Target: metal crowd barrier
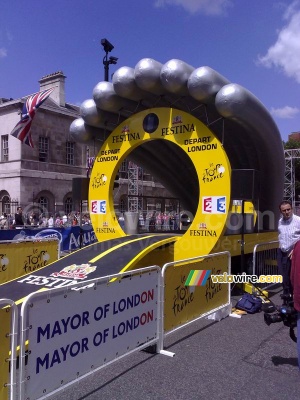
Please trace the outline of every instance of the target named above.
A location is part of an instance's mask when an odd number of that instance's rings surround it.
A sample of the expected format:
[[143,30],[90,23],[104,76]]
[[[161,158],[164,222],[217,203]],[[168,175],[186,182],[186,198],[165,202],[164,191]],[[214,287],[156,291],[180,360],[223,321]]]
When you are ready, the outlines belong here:
[[[163,304],[162,318],[160,340],[163,341],[165,336],[194,322],[200,319],[211,315],[214,320],[220,320],[228,316],[231,312],[230,283],[213,283],[210,277],[206,286],[200,286],[188,288],[184,284],[190,270],[196,270],[200,269],[211,270],[211,274],[218,275],[225,273],[231,274],[231,253],[225,250],[224,252],[216,253],[178,261],[165,264],[162,269],[163,285],[161,289],[161,297]],[[176,317],[174,314],[174,305],[179,312]],[[187,305],[194,302],[189,312]],[[163,349],[163,343],[160,341],[160,348]],[[178,300],[176,305],[176,296]]]
[[0,338],[1,342],[0,357],[0,400],[15,400],[17,395],[16,390],[16,344],[18,328],[18,312],[16,304],[11,299],[0,299],[0,312],[4,314],[1,315]]
[[[269,242],[262,243],[255,245],[253,253],[253,275],[261,276],[262,275],[278,275],[279,273],[277,262],[277,253],[279,242],[277,241],[271,241]],[[255,285],[262,289],[266,289],[276,285],[279,283],[258,283]]]
[[[215,320],[221,320],[231,313],[230,283],[214,283],[210,275],[231,274],[231,255],[226,251],[168,263],[164,265],[162,270],[156,266],[139,269],[74,284],[67,287],[34,292],[25,298],[22,304],[19,324],[17,308],[13,300],[0,299],[0,307],[5,314],[1,321],[0,331],[4,343],[6,335],[10,337],[10,347],[4,346],[3,358],[7,359],[9,352],[10,370],[7,365],[2,374],[5,378],[2,391],[0,387],[0,400],[43,399],[60,391],[70,385],[121,358],[155,344],[157,353],[170,356],[175,354],[164,350],[164,337],[169,334],[194,322],[203,317],[210,316]],[[187,285],[187,275],[198,271],[211,272],[204,281]],[[20,371],[16,379],[16,352],[18,325],[20,326]],[[6,315],[5,305],[11,307],[11,321]]]
[[59,241],[57,237],[51,238],[30,238],[10,240],[0,241],[0,257],[1,265],[0,284],[3,284],[24,275],[41,269],[60,258],[60,250]]
[[[134,352],[158,343],[160,312],[159,289],[161,285],[161,273],[158,265],[141,269],[99,278],[74,284],[64,288],[58,288],[33,293],[26,298],[22,305],[20,328],[21,332],[19,393],[20,399],[43,399],[64,389],[69,385],[89,375]],[[26,351],[28,342],[28,354]]]

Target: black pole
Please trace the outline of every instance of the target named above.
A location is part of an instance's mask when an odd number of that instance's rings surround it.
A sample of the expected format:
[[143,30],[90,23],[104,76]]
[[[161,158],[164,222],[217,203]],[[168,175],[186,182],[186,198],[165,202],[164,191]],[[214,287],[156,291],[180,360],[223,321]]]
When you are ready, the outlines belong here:
[[102,45],[105,52],[105,55],[103,59],[104,71],[104,80],[108,82],[109,80],[109,64],[117,64],[117,61],[118,59],[119,58],[111,56],[108,60],[108,53],[112,51],[114,48],[114,47],[106,38],[102,38],[104,39],[101,39],[101,45]]
[[106,54],[104,58],[103,57],[104,71],[104,80],[108,82],[109,80],[109,65],[108,56],[108,52],[106,52]]
[[83,243],[83,237],[82,220],[82,201],[80,198],[80,225],[79,242],[80,246],[79,246],[81,250]]

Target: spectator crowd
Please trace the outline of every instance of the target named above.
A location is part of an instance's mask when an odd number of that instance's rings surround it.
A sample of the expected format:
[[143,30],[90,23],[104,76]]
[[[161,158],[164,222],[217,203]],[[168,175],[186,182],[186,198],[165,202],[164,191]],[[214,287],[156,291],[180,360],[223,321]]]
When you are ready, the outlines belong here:
[[85,225],[91,223],[89,214],[87,213],[82,214],[82,222],[80,219],[80,212],[72,212],[68,214],[51,214],[51,213],[47,215],[44,213],[39,214],[35,212],[31,212],[30,214],[23,214],[21,207],[17,207],[17,214],[11,214],[3,213],[0,217],[0,229],[17,229],[21,227],[28,228],[52,228],[67,227],[79,225]]

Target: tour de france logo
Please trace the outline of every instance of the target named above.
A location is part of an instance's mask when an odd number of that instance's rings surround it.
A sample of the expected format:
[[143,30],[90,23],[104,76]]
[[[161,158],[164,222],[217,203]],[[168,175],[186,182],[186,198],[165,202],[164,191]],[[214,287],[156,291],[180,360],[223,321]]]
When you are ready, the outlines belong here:
[[107,181],[107,177],[106,175],[102,173],[98,173],[93,179],[92,183],[92,187],[95,189],[96,189],[102,186],[106,185]]
[[7,256],[5,255],[7,254],[0,254],[0,270],[5,271],[9,263],[9,260]]
[[218,164],[210,163],[209,167],[204,169],[202,180],[204,183],[208,183],[216,180],[217,179],[219,180],[223,178],[224,176],[225,171],[225,167],[221,164],[217,163]]
[[156,131],[159,125],[159,120],[158,116],[154,113],[150,113],[144,118],[143,123],[143,127],[144,131],[150,134]]
[[25,272],[25,273],[32,272],[41,268],[45,267],[48,263],[50,259],[51,258],[49,253],[45,250],[34,249],[32,253],[27,255],[24,262],[24,266],[23,268]]

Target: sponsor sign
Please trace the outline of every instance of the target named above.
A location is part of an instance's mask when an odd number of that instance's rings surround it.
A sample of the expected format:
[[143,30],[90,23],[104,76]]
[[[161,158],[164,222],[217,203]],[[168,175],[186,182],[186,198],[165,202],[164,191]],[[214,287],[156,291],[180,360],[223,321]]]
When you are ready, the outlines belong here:
[[107,364],[136,349],[143,348],[152,341],[158,339],[158,295],[161,276],[158,267],[144,268],[145,273],[138,273],[111,282],[109,277],[102,278],[90,281],[88,286],[80,291],[76,290],[56,289],[50,291],[34,293],[27,298],[22,310],[22,327],[30,326],[30,329],[23,329],[22,343],[29,341],[29,347],[28,360],[24,370],[22,394],[22,398],[37,399]]
[[94,214],[106,214],[106,201],[104,200],[92,200],[91,203],[91,213]]
[[0,230],[0,242],[5,240],[20,241],[29,239],[52,238],[58,238],[60,245],[60,251],[66,251],[75,250],[80,248],[80,240],[82,246],[84,246],[97,242],[97,238],[91,225],[83,225],[81,229],[80,226],[75,226],[64,228],[59,228],[27,229],[18,230],[14,229],[10,230]]
[[202,209],[204,214],[225,214],[227,209],[226,204],[226,197],[224,196],[204,196],[206,197],[202,197]]
[[71,265],[66,267],[61,270],[61,271],[57,272],[53,272],[50,276],[57,277],[67,278],[69,279],[82,280],[87,278],[89,274],[95,271],[97,267],[98,266],[92,266],[89,264],[82,264],[80,265],[74,264]]

